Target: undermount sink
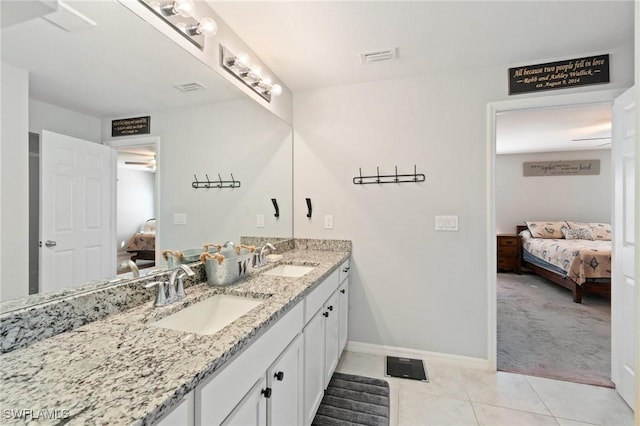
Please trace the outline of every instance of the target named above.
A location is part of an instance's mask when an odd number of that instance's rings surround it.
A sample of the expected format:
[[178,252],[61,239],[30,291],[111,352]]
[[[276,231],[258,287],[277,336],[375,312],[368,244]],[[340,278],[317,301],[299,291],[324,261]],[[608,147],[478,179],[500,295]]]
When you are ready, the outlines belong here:
[[314,267],[297,265],[288,265],[280,265],[272,269],[265,271],[263,275],[276,276],[297,278],[303,276],[314,269]]
[[259,299],[230,295],[216,295],[190,306],[151,324],[152,326],[170,329],[203,335],[210,335],[215,333],[242,316],[255,307],[263,303],[265,299]]

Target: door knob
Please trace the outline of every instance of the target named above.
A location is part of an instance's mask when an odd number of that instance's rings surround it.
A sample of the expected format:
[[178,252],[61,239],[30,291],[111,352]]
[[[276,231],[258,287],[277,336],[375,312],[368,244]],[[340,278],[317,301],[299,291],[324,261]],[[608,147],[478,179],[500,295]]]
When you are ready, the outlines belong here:
[[57,242],[52,240],[48,240],[45,242],[45,246],[48,247],[53,247],[57,245]]

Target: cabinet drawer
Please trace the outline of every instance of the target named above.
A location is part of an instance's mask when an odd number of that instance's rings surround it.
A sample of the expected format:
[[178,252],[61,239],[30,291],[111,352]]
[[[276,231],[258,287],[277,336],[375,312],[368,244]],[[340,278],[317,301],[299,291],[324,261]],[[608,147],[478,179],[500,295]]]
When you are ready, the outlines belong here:
[[500,237],[499,239],[498,237],[498,247],[517,247],[518,245],[518,238],[516,237],[507,237],[509,238],[504,237]]
[[306,297],[304,302],[305,306],[304,324],[308,323],[323,305],[331,295],[338,287],[339,283],[339,270],[335,270],[317,287],[310,293]]
[[518,250],[519,248],[515,246],[511,246],[513,247],[499,247],[498,250],[498,256],[517,256],[518,254]]
[[499,259],[497,263],[497,267],[500,269],[508,269],[515,268],[516,266],[516,259],[514,258],[508,258],[504,259]]

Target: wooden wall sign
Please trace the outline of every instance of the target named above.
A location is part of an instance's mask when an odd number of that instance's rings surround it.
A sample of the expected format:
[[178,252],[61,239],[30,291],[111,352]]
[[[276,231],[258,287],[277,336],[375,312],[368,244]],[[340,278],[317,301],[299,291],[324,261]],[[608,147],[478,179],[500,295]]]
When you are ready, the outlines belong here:
[[112,120],[112,137],[127,136],[150,134],[150,116],[143,116],[145,117],[126,118],[124,119]]
[[523,174],[525,177],[530,176],[558,176],[581,175],[600,175],[600,160],[570,160],[566,161],[531,162],[523,162]]
[[569,88],[587,85],[609,83],[610,79],[609,68],[609,55],[605,54],[541,64],[509,68],[509,95],[548,90]]

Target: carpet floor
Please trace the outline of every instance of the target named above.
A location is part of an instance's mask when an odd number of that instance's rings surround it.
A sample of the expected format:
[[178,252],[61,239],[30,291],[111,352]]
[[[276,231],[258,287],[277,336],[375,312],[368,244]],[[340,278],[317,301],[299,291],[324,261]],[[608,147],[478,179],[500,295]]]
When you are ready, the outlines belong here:
[[311,425],[322,426],[339,426],[354,425],[389,426],[389,386],[387,381],[360,376],[338,373],[334,373],[313,421]]
[[543,278],[529,273],[517,274],[499,273],[497,277],[497,337],[498,345],[497,364],[498,370],[581,383],[612,387],[611,376],[611,319],[610,298],[585,295],[581,304],[574,303],[570,291]]

